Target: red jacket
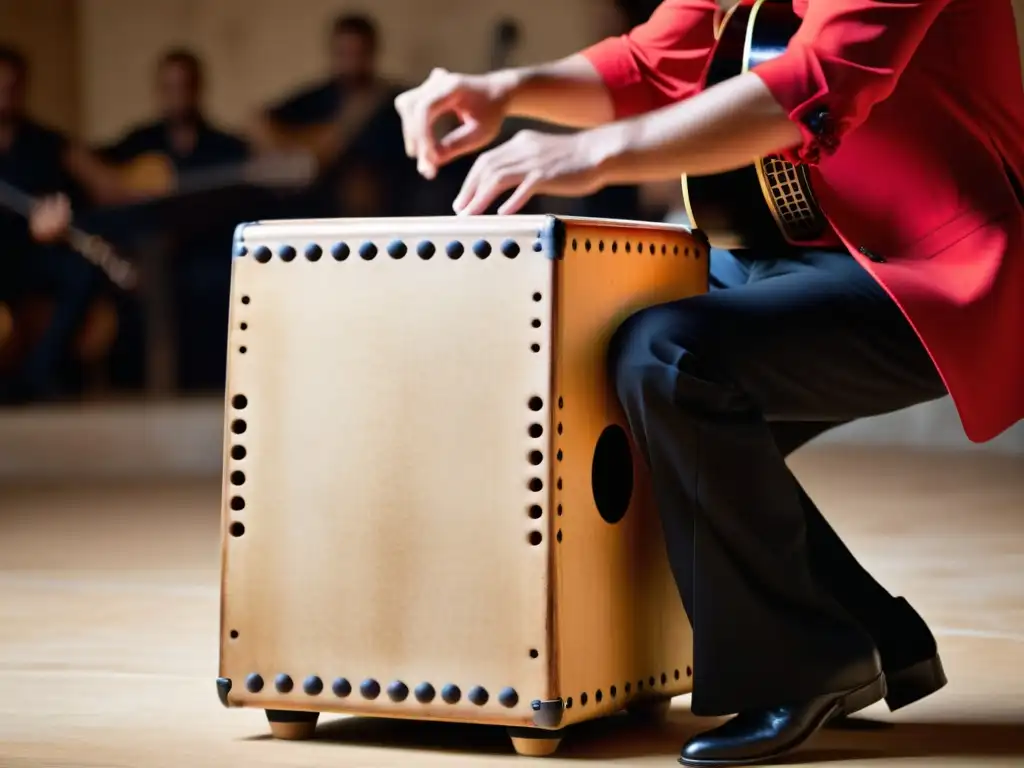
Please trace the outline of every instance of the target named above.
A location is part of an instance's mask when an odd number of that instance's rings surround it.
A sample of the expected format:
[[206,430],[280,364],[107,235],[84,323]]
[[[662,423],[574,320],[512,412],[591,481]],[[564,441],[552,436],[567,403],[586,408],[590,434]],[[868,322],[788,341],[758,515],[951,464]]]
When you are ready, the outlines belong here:
[[[1024,96],[1011,0],[794,0],[794,9],[804,22],[785,53],[753,68],[802,130],[805,141],[789,157],[812,165],[812,183],[824,211],[846,247],[896,300],[928,349],[954,401],[969,439],[978,442],[990,439],[1024,417]],[[713,45],[716,3],[709,0],[665,0],[648,22],[624,36],[605,40],[584,52],[609,86],[619,117],[642,113],[697,93]]]

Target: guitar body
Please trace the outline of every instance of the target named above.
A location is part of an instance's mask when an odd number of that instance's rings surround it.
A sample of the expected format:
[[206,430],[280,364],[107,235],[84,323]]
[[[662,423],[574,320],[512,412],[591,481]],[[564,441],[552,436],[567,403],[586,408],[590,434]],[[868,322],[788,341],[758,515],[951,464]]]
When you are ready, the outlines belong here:
[[176,186],[176,174],[174,166],[170,159],[158,152],[143,154],[121,165],[117,169],[120,180],[123,186],[130,191],[156,197],[170,194]]
[[298,127],[274,125],[268,127],[267,144],[276,151],[293,152],[306,152],[313,156],[321,167],[328,165],[333,158],[335,139],[338,129],[334,121],[327,122]]
[[[270,153],[248,161],[234,162],[179,173],[172,159],[161,152],[146,152],[117,167],[120,182],[124,188],[149,200],[157,200],[222,189],[241,184],[273,188],[301,187],[311,182],[316,174],[316,161],[308,151],[295,150],[291,152],[281,151]],[[307,136],[324,135],[332,126],[317,126],[315,135],[312,131]]]
[[[807,169],[773,157],[756,159],[755,164],[724,173],[706,176],[684,176],[683,195],[691,226],[701,229],[715,247],[738,249],[776,245],[814,243],[828,226],[814,198]],[[746,72],[757,64],[782,54],[801,23],[788,0],[744,0],[725,15],[719,30],[717,44],[708,68],[706,87],[710,87]]]

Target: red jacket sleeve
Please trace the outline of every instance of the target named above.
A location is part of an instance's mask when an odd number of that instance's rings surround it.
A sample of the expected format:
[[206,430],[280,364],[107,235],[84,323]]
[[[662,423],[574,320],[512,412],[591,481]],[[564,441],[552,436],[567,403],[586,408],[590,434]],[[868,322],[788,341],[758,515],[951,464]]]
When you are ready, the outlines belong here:
[[715,42],[715,22],[718,5],[712,0],[664,0],[648,21],[625,35],[606,39],[582,52],[596,69],[611,93],[617,118],[622,118],[650,111],[681,100],[697,92],[710,54]]
[[804,144],[792,151],[793,159],[813,164],[823,155],[835,151],[844,134],[864,121],[874,105],[888,97],[931,24],[951,0],[809,0],[803,22],[784,53],[753,68],[804,134]]

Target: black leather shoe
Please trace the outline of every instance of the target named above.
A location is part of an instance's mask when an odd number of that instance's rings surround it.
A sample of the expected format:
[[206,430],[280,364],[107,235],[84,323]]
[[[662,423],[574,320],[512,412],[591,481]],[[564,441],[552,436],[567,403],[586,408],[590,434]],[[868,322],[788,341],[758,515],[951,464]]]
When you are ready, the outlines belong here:
[[872,681],[854,689],[819,697],[799,705],[744,712],[719,727],[692,738],[684,745],[679,762],[688,766],[721,766],[748,765],[775,759],[797,748],[832,718],[845,716],[862,709],[882,699],[886,693],[885,677],[880,675]]
[[887,676],[888,690],[885,701],[890,711],[895,711],[918,701],[936,692],[945,686],[947,682],[941,660],[937,654],[927,659],[892,673],[892,678]]
[[895,711],[928,696],[944,687],[947,682],[934,637],[923,619],[903,597],[895,598],[890,612],[883,622],[881,631],[874,638],[877,644],[888,689],[885,701],[891,711]]

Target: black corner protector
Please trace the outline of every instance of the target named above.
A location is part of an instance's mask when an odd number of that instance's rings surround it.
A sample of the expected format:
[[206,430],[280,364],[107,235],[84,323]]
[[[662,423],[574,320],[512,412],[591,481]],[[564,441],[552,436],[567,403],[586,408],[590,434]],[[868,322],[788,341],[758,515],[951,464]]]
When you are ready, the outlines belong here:
[[537,700],[531,701],[531,708],[534,712],[533,719],[535,725],[540,728],[549,729],[557,729],[560,725],[562,721],[564,710],[564,701],[560,698],[556,699],[544,701]]
[[244,230],[256,222],[245,222],[237,225],[234,230],[232,244],[234,257],[239,258],[243,257],[247,254],[247,249],[244,242]]
[[560,738],[566,733],[568,729],[554,728],[550,729],[544,728],[514,727],[514,726],[507,729],[509,736],[513,738],[534,739],[545,739]]
[[539,238],[544,245],[544,252],[549,259],[558,260],[563,258],[566,239],[566,227],[565,222],[553,215],[548,215],[542,229],[539,233]]
[[698,228],[691,229],[691,234],[695,239],[706,247],[710,249],[711,245],[710,241],[706,233],[702,230]]
[[222,677],[217,679],[217,689],[219,698],[223,706],[227,708],[231,706],[229,702],[229,694],[232,688],[232,679]]

